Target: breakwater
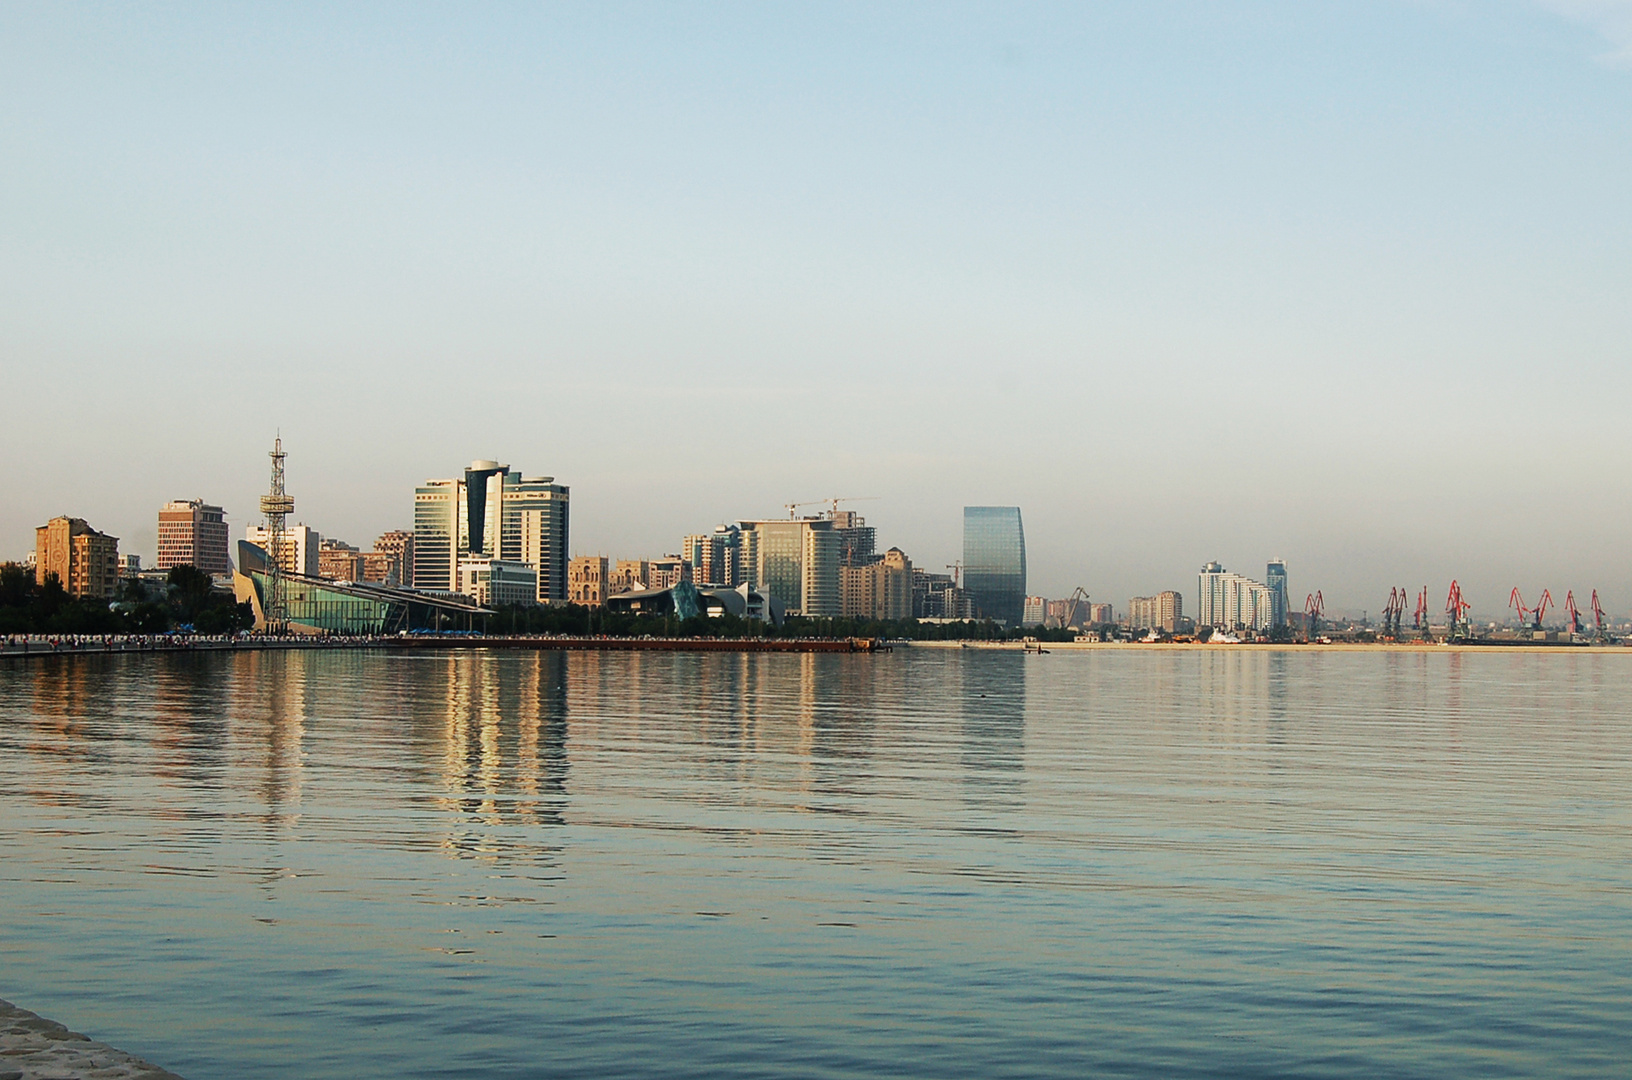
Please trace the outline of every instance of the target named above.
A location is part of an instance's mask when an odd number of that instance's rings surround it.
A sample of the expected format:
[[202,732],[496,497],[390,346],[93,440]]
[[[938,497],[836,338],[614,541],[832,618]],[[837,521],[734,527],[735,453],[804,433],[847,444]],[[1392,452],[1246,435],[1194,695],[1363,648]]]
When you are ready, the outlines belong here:
[[0,1078],[7,1080],[53,1080],[66,1077],[95,1077],[110,1080],[181,1080],[176,1074],[68,1029],[62,1025],[0,999]]

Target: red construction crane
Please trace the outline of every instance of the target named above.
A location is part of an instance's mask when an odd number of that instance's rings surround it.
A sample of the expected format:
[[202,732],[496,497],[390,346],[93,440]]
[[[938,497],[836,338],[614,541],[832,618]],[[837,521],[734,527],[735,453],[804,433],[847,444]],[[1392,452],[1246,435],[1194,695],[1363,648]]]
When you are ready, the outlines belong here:
[[1569,590],[1566,596],[1565,609],[1569,622],[1569,629],[1572,636],[1581,634],[1583,630],[1582,618],[1573,596],[1573,590]]
[[1606,618],[1600,604],[1597,590],[1593,589],[1591,596],[1591,606],[1595,621],[1595,632],[1600,637],[1604,637],[1606,630]]
[[1319,622],[1324,613],[1323,596],[1318,590],[1313,594],[1306,595],[1305,611],[1308,637],[1311,641],[1318,635]]
[[1418,595],[1416,608],[1414,614],[1414,629],[1425,631],[1428,627],[1428,590],[1425,584]]
[[1531,610],[1526,606],[1518,589],[1514,587],[1510,596],[1509,606],[1516,609],[1521,626],[1526,623]]
[[1466,601],[1457,581],[1453,580],[1448,594],[1446,610],[1449,624],[1448,630],[1449,636],[1453,638],[1468,633],[1465,619],[1472,605]]
[[1543,618],[1549,606],[1554,605],[1549,590],[1545,589],[1534,611],[1534,619],[1532,625],[1532,629],[1539,631],[1542,627]]

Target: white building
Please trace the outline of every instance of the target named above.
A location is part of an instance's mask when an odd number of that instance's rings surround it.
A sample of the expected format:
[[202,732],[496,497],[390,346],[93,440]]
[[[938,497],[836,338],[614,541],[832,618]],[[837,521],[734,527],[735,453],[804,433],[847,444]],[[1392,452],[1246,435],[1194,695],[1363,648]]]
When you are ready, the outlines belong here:
[[537,574],[533,567],[525,563],[484,557],[460,559],[459,570],[460,586],[456,591],[472,598],[476,603],[486,606],[532,605],[537,603]]
[[1199,575],[1199,602],[1195,625],[1227,630],[1239,629],[1267,630],[1275,626],[1275,607],[1273,591],[1266,585],[1241,575],[1228,572],[1216,561],[1205,564]]
[[[279,564],[284,573],[299,574],[315,577],[319,576],[319,553],[321,538],[320,533],[300,523],[285,527],[280,545]],[[246,528],[245,539],[265,550],[267,546],[267,529],[261,525],[251,525]]]
[[1029,596],[1024,599],[1022,618],[1021,622],[1022,626],[1040,626],[1045,624],[1047,620],[1049,602],[1046,598],[1039,596]]

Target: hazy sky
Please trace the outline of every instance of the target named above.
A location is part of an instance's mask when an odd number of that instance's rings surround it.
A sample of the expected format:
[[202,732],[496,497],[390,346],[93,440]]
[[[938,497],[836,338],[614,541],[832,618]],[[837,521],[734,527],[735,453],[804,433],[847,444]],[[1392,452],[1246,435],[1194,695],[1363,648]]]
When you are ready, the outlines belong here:
[[1632,2],[1163,2],[1063,4],[93,5],[5,3],[0,16],[0,557],[21,557],[50,515],[81,515],[150,558],[160,502],[195,495],[225,505],[236,534],[249,522],[281,427],[300,520],[358,545],[411,522],[412,486],[486,456],[571,484],[573,552],[655,556],[722,520],[780,515],[785,502],[854,495],[882,539],[935,569],[960,557],[963,504],[1020,504],[1026,521],[1033,591],[1113,601],[1171,586],[1191,597],[1204,560],[1260,576],[1267,558],[1285,557],[1296,596],[1321,587],[1331,607],[1378,610],[1391,585],[1430,585],[1437,606],[1457,575],[1481,612],[1499,613],[1510,588],[1600,590],[1612,611],[1632,612],[1632,500]]

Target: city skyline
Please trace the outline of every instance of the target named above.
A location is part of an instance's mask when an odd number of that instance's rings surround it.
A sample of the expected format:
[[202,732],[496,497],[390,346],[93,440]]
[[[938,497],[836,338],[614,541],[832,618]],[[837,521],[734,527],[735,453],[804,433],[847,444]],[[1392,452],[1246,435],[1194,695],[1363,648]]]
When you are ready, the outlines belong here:
[[[873,522],[925,568],[958,561],[958,508],[993,503],[1025,507],[1031,592],[1125,598],[1188,585],[1206,561],[1253,569],[1275,554],[1291,565],[1293,603],[1318,586],[1334,609],[1376,610],[1391,587],[1461,582],[1481,612],[1498,613],[1511,587],[1598,589],[1616,611],[1632,610],[1632,574],[1616,548],[1631,524],[1618,422],[1632,390],[1632,211],[1620,188],[1632,165],[1632,44],[1625,4],[1491,4],[1000,7],[522,11],[471,22],[453,14],[313,11],[296,21],[250,10],[14,9],[0,17],[0,97],[11,166],[0,179],[0,279],[13,301],[0,337],[8,378],[0,446],[13,478],[0,509],[0,558],[23,558],[34,527],[61,513],[85,518],[133,551],[154,552],[154,507],[180,497],[225,506],[236,536],[252,522],[266,438],[282,427],[307,523],[355,543],[408,525],[399,492],[479,452],[537,464],[575,488],[574,553],[669,552],[681,535],[835,492],[871,494]],[[436,401],[423,388],[466,371],[504,392]]]

